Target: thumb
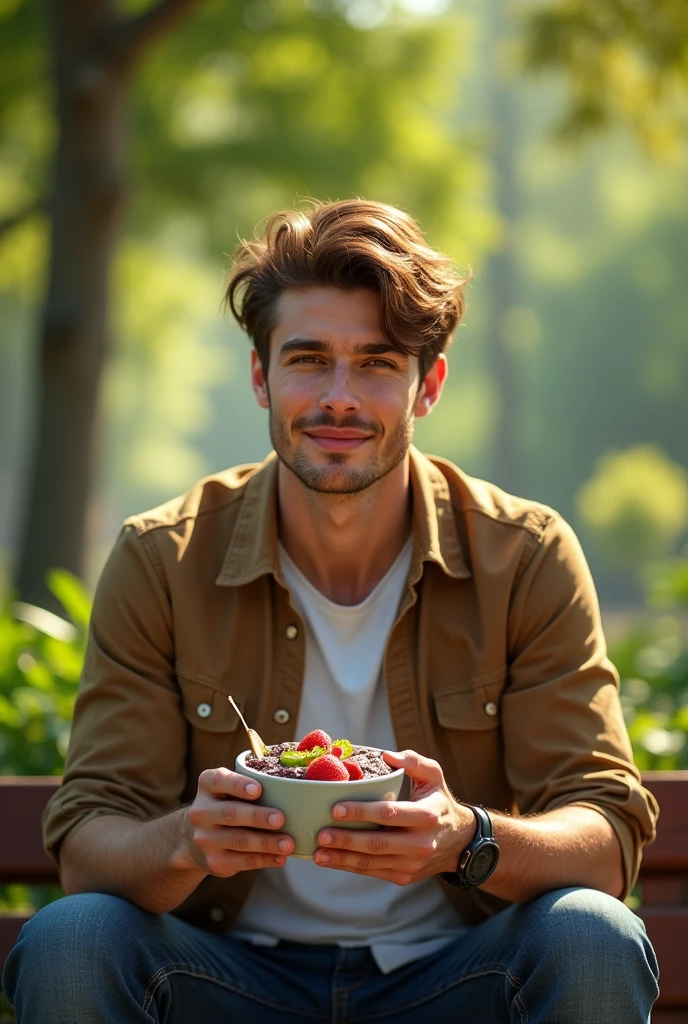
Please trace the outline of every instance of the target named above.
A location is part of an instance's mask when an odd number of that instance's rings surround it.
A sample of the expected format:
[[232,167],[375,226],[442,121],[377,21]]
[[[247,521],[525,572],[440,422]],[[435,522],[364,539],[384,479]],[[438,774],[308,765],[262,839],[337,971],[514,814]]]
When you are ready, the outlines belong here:
[[440,787],[443,783],[443,773],[441,767],[437,761],[423,756],[412,750],[406,750],[400,752],[384,751],[383,756],[385,761],[393,768],[403,768],[406,774],[415,781],[421,783],[427,783]]

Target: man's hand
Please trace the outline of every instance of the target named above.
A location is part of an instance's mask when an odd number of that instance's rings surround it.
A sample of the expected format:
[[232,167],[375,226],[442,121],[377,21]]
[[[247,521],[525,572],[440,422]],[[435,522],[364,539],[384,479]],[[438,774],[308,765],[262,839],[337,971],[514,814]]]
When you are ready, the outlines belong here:
[[382,831],[364,831],[330,828],[321,830],[318,838],[321,845],[314,858],[317,865],[376,877],[401,885],[407,885],[444,871],[455,871],[459,854],[471,840],[475,832],[475,819],[471,810],[456,802],[449,791],[439,763],[409,750],[400,753],[384,752],[384,759],[394,769],[402,767],[414,783],[410,801],[341,802],[333,807],[333,817],[351,821],[365,821],[384,826]]
[[282,866],[294,847],[294,841],[290,836],[277,832],[284,824],[284,815],[280,810],[251,803],[259,797],[262,790],[260,784],[228,769],[221,768],[204,770],[199,777],[197,796],[188,810],[189,830],[188,834],[187,853],[195,865],[218,877],[228,877],[244,870]]

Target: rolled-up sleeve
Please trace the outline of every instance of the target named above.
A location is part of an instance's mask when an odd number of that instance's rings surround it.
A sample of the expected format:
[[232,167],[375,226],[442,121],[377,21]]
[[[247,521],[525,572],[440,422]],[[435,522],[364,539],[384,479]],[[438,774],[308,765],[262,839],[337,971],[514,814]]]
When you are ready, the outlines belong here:
[[521,814],[541,813],[570,803],[595,808],[609,821],[621,844],[627,895],[633,887],[639,869],[642,846],[653,840],[658,811],[655,799],[641,784],[620,706],[618,674],[607,657],[596,593],[587,563],[573,530],[555,513],[548,516],[539,535],[533,539],[532,552],[514,594],[509,617],[510,670],[508,683],[501,700],[506,770]]
[[174,643],[170,602],[162,567],[150,536],[130,523],[122,530],[102,574],[95,597],[80,691],[77,698],[63,783],[46,808],[43,825],[46,851],[58,864],[60,843],[69,831],[98,815],[116,814],[146,820],[177,807],[185,784],[186,730],[174,668]]

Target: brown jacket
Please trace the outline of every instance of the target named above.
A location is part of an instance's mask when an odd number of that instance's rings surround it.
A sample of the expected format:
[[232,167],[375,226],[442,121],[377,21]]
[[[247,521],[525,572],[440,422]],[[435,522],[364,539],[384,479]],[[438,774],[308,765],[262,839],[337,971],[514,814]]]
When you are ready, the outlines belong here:
[[[448,462],[411,450],[414,548],[409,576],[386,650],[384,672],[397,745],[437,758],[456,797],[515,815],[534,814],[574,802],[599,809],[609,821],[621,841],[627,892],[636,878],[642,845],[652,840],[658,808],[640,782],[618,701],[618,677],[607,658],[596,596],[584,556],[570,527],[550,508],[506,494],[493,485],[468,477]],[[273,453],[262,465],[241,466],[200,481],[187,495],[127,521],[102,574],[95,600],[81,690],[77,702],[64,781],[45,813],[45,843],[55,860],[64,835],[95,816],[115,813],[145,821],[193,800],[201,770],[232,763],[247,741],[225,696],[231,693],[268,744],[294,739],[304,667],[305,627],[293,607],[279,566],[276,522],[277,460]],[[208,929],[224,930],[246,897],[255,872],[227,879],[207,878],[175,913]],[[481,892],[465,893],[438,882],[466,919],[477,921],[506,904]]]

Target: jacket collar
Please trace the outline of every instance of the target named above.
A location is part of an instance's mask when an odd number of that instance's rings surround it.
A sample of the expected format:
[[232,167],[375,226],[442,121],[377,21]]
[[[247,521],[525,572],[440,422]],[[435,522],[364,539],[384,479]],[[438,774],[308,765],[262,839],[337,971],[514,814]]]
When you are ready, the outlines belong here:
[[[217,585],[234,586],[245,585],[262,575],[271,574],[285,586],[279,560],[277,533],[277,494],[278,462],[276,454],[272,452],[247,482],[240,511],[221,570],[216,580]],[[432,461],[412,446],[410,450],[410,479],[413,501],[414,550],[409,579],[413,584],[422,576],[424,562],[434,562],[451,578],[468,578],[471,574],[466,564],[457,532],[448,483],[443,473]]]

